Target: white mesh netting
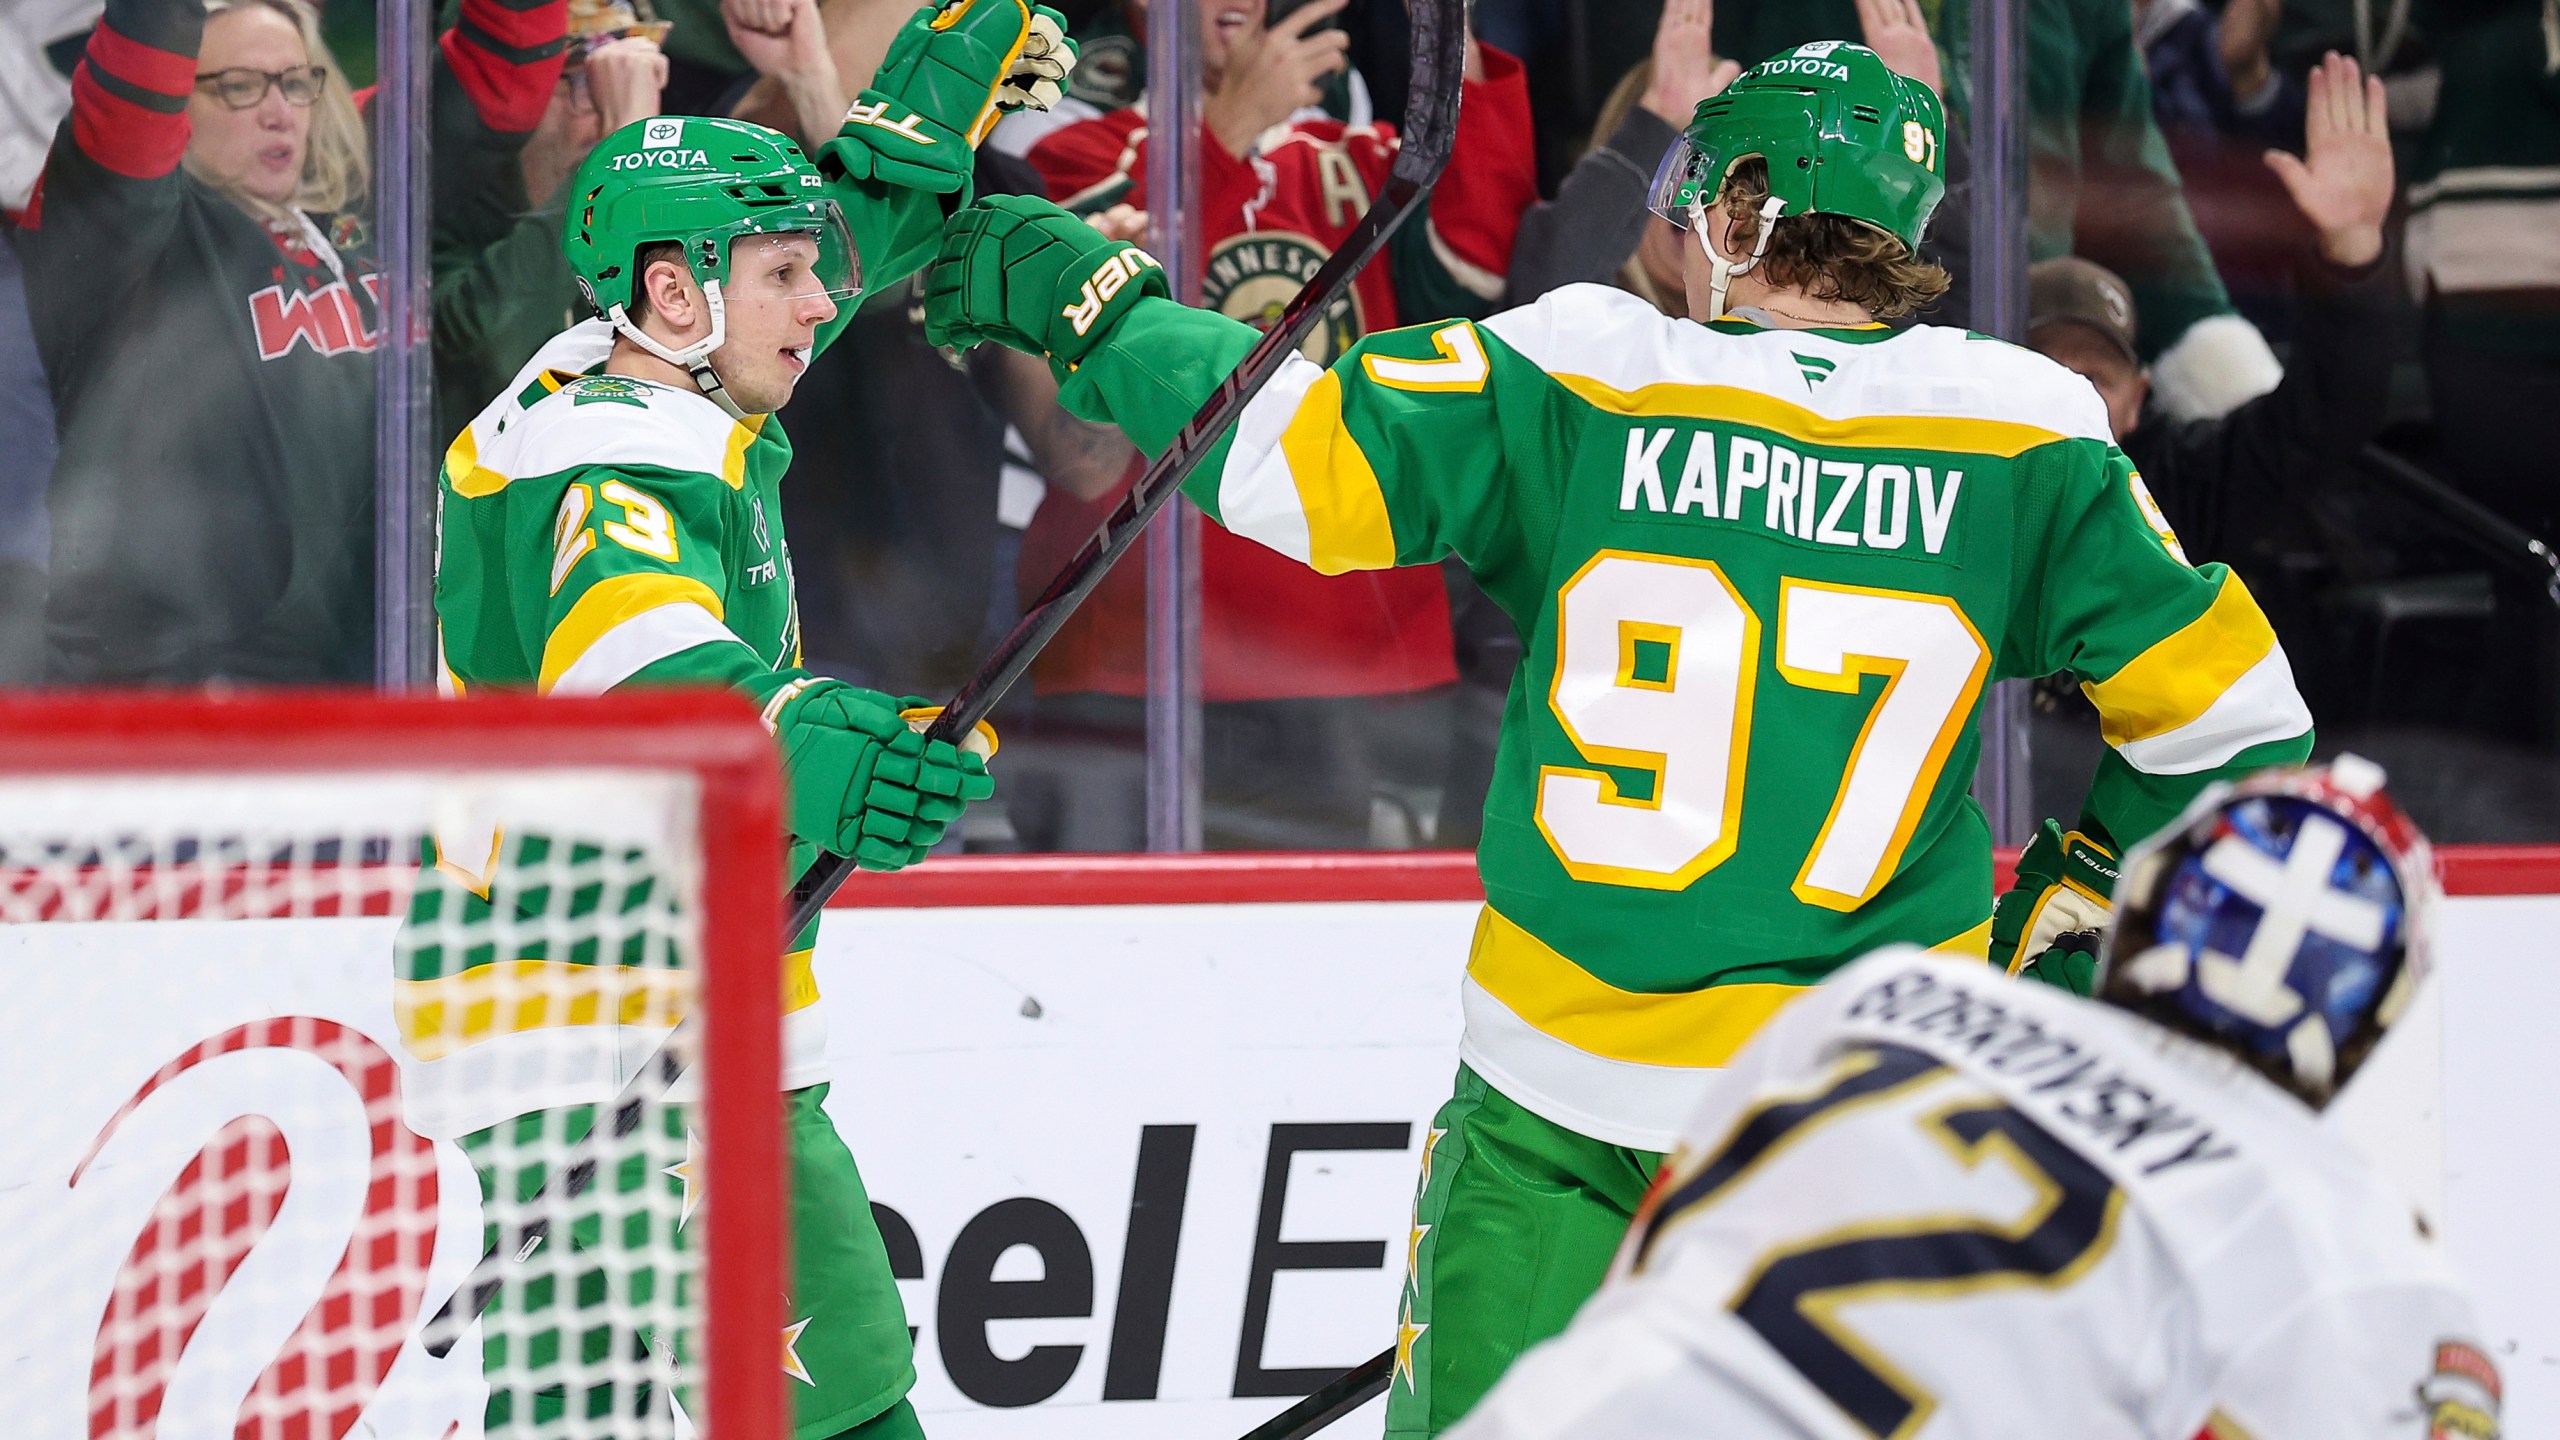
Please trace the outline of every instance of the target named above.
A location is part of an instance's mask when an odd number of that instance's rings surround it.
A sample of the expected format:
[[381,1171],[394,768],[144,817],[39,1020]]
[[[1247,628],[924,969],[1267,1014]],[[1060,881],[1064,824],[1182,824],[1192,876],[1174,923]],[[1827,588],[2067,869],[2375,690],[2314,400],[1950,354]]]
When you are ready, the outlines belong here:
[[[663,1102],[617,1113],[613,1102],[689,1004],[701,888],[695,782],[683,773],[574,771],[454,775],[0,778],[0,1098],[13,1117],[0,1131],[0,1382],[11,1436],[461,1437],[478,1433],[621,1439],[672,1434],[700,1304],[697,1144],[691,1107]],[[420,1341],[425,1323],[494,1241],[509,1255],[486,1313],[441,1357]],[[594,1161],[583,1195],[565,1177]]]

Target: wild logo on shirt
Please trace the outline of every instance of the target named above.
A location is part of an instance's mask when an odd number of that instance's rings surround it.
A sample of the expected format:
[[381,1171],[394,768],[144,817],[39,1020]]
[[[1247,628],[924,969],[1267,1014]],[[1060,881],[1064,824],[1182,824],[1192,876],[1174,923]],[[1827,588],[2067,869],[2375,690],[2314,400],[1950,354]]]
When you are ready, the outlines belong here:
[[[310,290],[289,290],[283,284],[271,285],[249,296],[252,325],[262,361],[280,360],[305,343],[321,356],[371,352],[377,344],[377,333],[365,323],[364,313],[344,281],[334,281]],[[380,301],[380,276],[368,273],[358,277],[377,314]]]
[[643,382],[622,377],[606,375],[583,378],[570,387],[573,408],[596,403],[614,403],[646,408],[649,387]]
[[[1288,303],[1328,258],[1328,252],[1303,235],[1279,231],[1252,231],[1220,241],[1212,250],[1202,280],[1203,307],[1266,331],[1276,324]],[[1300,349],[1312,363],[1328,366],[1364,334],[1356,290],[1346,288],[1342,297],[1328,307],[1317,330]]]

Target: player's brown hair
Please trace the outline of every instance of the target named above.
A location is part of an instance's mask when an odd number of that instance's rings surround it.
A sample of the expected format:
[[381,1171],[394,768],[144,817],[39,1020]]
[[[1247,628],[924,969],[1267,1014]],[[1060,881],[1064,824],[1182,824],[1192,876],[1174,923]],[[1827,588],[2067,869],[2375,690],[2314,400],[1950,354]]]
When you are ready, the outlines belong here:
[[[1878,319],[1900,318],[1932,305],[1946,293],[1952,280],[1943,268],[1913,253],[1896,237],[1865,223],[1834,214],[1780,216],[1755,273],[1764,283],[1781,288],[1797,287],[1816,300],[1845,302],[1859,306]],[[1717,204],[1737,217],[1733,240],[1746,254],[1756,240],[1760,223],[1759,210],[1769,193],[1766,162],[1757,156],[1741,161],[1729,175]]]

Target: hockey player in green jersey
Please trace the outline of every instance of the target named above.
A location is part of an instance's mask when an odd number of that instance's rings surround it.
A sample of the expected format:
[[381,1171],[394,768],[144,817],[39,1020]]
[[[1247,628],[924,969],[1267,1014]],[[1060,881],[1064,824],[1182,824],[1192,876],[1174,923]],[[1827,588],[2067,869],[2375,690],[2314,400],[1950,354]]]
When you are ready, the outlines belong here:
[[[1002,110],[1053,101],[1073,59],[1055,13],[1022,0],[950,0],[915,14],[814,164],[782,134],[732,120],[665,117],[635,123],[600,142],[573,178],[563,246],[596,318],[556,336],[447,450],[440,493],[436,608],[446,688],[592,694],[667,683],[725,685],[757,705],[782,754],[794,874],[825,849],[886,871],[920,860],[968,802],[992,793],[980,754],[923,738],[901,714],[923,703],[864,691],[802,670],[794,584],[778,489],[793,452],[773,413],[848,320],[859,288],[893,286],[928,260],[948,209],[966,201],[973,151]],[[647,944],[493,943],[549,919],[555,891],[570,896],[565,914],[639,915],[666,899],[633,882],[608,906],[570,876],[599,859],[539,836],[441,843],[404,928],[397,1000],[413,1119],[473,1151],[491,1205],[517,1203],[683,1012],[690,989]],[[793,1378],[797,1439],[915,1437],[912,1343],[885,1249],[853,1160],[825,1114],[825,1040],[809,963],[815,927],[791,939],[782,1008],[792,1227],[791,1321],[775,1357]],[[530,1279],[499,1294],[509,1345],[486,1345],[492,1431],[574,1430],[651,1405],[648,1380],[597,1374],[628,1358],[591,1315],[539,1317],[556,1298]],[[683,1191],[669,1234],[586,1213],[571,1228],[570,1245],[678,1246],[696,1199],[686,1165],[619,1157],[620,1183]],[[601,1078],[583,1088],[490,1082],[533,1072]],[[654,1338],[653,1375],[684,1363],[684,1341]],[[589,1368],[572,1374],[553,1356],[577,1352]]]
[[[1656,182],[1658,208],[1687,232],[1688,321],[1602,286],[1571,286],[1505,315],[1372,334],[1327,370],[1292,357],[1188,481],[1186,491],[1218,523],[1329,573],[1459,557],[1518,626],[1525,654],[1508,699],[1478,860],[1487,896],[1463,982],[1462,1068],[1425,1144],[1386,1430],[1417,1437],[1454,1423],[1520,1349],[1558,1330],[1598,1281],[1652,1171],[1715,1068],[1784,1003],[1874,946],[1898,941],[1982,957],[1993,933],[1993,863],[1985,819],[1966,793],[1979,749],[1974,718],[1991,680],[2071,671],[2102,712],[2109,741],[2072,848],[2074,894],[2103,896],[2110,837],[2151,834],[2212,779],[2307,754],[2311,721],[2260,608],[2222,566],[2190,567],[2109,434],[2104,408],[2086,382],[2027,350],[1954,329],[1882,327],[1944,289],[1915,249],[1941,193],[1939,103],[1860,46],[1822,41],[1769,60],[1702,105]],[[1159,452],[1256,340],[1248,326],[1170,302],[1159,270],[1037,202],[997,197],[955,216],[928,287],[928,325],[948,344],[990,340],[1051,358],[1069,408]],[[2000,906],[2010,951],[2065,920],[2060,863]]]

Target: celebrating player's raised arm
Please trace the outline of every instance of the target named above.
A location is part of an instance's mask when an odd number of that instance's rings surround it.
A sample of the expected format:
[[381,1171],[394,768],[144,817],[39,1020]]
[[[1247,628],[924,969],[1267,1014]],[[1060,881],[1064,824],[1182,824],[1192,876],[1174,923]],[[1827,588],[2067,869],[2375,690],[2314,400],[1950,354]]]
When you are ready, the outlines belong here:
[[[870,85],[857,95],[837,133],[820,145],[813,159],[827,196],[839,205],[859,247],[866,287],[882,291],[904,280],[931,259],[948,209],[968,201],[975,149],[1005,111],[1048,107],[1074,64],[1074,46],[1057,11],[1022,0],[953,0],[921,9],[896,33]],[[851,320],[851,307],[821,330],[817,348],[824,350]]]
[[[1292,356],[1185,482],[1185,493],[1221,526],[1328,574],[1431,562],[1454,551],[1482,571],[1501,566],[1524,541],[1516,516],[1536,509],[1506,500],[1507,485],[1534,481],[1510,474],[1506,436],[1552,434],[1566,417],[1548,406],[1564,392],[1476,323],[1449,320],[1364,337],[1328,369]],[[1241,322],[1166,300],[1153,259],[1039,199],[994,196],[954,221],[928,296],[928,324],[943,343],[990,340],[1048,356],[1062,368],[1061,403],[1083,418],[1117,424],[1143,452],[1158,454],[1252,346],[1259,333]],[[1563,475],[1544,475],[1549,516]]]

